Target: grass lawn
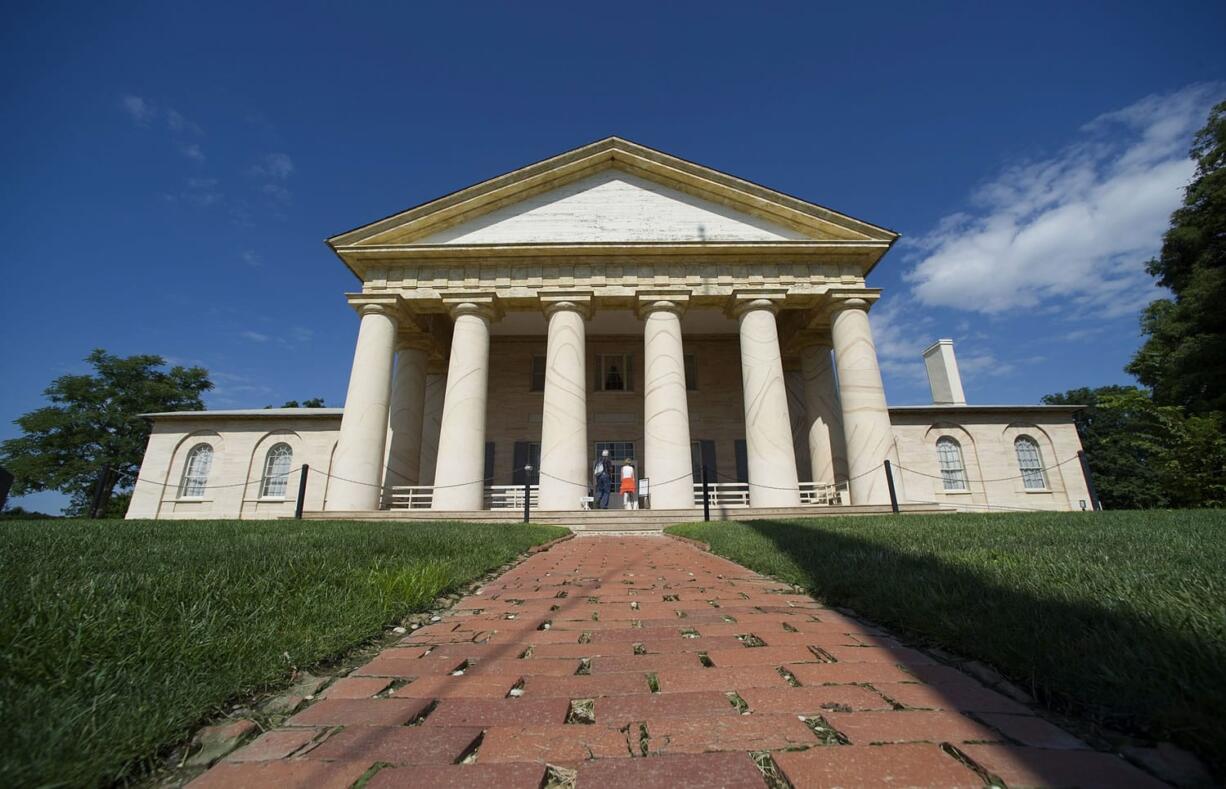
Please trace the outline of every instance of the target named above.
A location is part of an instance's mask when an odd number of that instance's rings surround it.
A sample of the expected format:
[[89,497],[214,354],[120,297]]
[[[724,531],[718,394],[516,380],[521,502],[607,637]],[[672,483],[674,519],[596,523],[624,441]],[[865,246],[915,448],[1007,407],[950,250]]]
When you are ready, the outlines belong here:
[[1226,749],[1226,511],[1155,511],[1147,512],[921,515],[833,518],[790,521],[697,523],[670,527],[669,532],[709,543],[713,551],[761,572],[801,585],[830,604],[844,606],[924,642],[992,665],[1051,707],[1115,728],[1173,740],[1221,765]]
[[546,526],[256,521],[159,522],[59,520],[0,523],[0,710],[5,724],[0,749],[0,785],[104,785],[139,773],[162,747],[181,740],[229,699],[284,683],[293,671],[346,651],[410,612],[427,607],[436,597],[502,565],[530,547],[567,533],[565,529]]

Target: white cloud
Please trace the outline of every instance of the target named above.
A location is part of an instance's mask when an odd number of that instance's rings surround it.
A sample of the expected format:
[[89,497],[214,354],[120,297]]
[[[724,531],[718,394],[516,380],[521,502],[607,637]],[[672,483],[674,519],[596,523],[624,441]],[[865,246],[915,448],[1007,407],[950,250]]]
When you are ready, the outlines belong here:
[[262,257],[256,252],[252,250],[244,250],[240,256],[244,263],[253,267],[258,267],[262,265]]
[[926,374],[922,359],[922,352],[935,338],[929,337],[933,321],[930,316],[908,309],[905,301],[895,298],[886,298],[877,303],[869,313],[873,336],[881,370],[887,376],[907,384],[922,384],[926,382]]
[[270,153],[262,157],[260,161],[251,168],[253,175],[280,180],[284,180],[294,173],[295,168],[292,159],[284,153]]
[[278,201],[283,202],[289,202],[292,196],[291,191],[279,184],[272,183],[268,183],[261,186],[261,191],[265,194]]
[[181,144],[179,148],[181,153],[188,158],[194,161],[201,162],[205,161],[205,156],[200,146],[194,143]]
[[245,330],[240,333],[241,336],[254,342],[265,343],[271,339],[268,335],[251,330]]
[[133,95],[126,95],[121,98],[120,105],[123,110],[129,114],[133,121],[140,125],[148,125],[155,116],[156,112],[152,105],[141,97]]
[[169,129],[175,132],[189,132],[195,134],[203,134],[202,128],[197,124],[187,119],[180,113],[173,109],[167,109],[165,113],[166,122]]
[[1082,138],[1049,159],[1012,166],[978,190],[971,200],[975,210],[951,214],[940,221],[934,230],[907,244],[914,264],[904,275],[920,303],[996,314],[1018,309],[1063,310],[1106,317],[1129,314],[1159,295],[1143,266],[1158,250],[1172,210],[1177,207],[1195,168],[1186,153],[1193,134],[1203,124],[1211,106],[1226,90],[1226,85],[1194,85],[1171,94],[1147,97],[1124,109],[1102,115],[1081,128]]

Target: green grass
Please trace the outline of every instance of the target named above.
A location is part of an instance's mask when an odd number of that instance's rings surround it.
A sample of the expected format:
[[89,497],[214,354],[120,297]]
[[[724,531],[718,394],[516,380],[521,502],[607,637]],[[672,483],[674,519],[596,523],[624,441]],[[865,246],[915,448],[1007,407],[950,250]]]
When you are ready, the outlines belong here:
[[927,643],[990,664],[1053,708],[1113,728],[1175,741],[1222,765],[1226,744],[1226,511],[1152,511],[1099,513],[911,515],[736,523],[684,524],[668,531],[710,544],[713,551],[756,570],[805,587],[830,605],[844,606]]
[[5,722],[0,748],[0,785],[102,785],[138,775],[150,766],[160,749],[179,741],[231,699],[285,684],[293,671],[340,654],[438,597],[509,561],[528,548],[566,533],[565,529],[544,526],[330,522],[145,522],[64,520],[11,522],[0,525],[0,716]]

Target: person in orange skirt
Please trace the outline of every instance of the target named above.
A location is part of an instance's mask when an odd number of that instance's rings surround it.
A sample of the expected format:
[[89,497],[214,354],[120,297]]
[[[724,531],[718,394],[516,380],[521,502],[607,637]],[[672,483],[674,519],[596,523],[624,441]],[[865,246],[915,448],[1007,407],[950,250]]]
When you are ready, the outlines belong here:
[[631,458],[626,458],[621,469],[621,480],[619,492],[623,495],[624,509],[637,509],[637,490],[635,470]]

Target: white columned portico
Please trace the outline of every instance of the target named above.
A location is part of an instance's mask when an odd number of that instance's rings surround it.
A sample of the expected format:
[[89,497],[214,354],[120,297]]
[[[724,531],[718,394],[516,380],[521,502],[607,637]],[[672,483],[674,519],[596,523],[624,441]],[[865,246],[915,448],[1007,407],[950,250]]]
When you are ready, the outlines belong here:
[[332,478],[328,488],[326,509],[332,511],[374,510],[379,506],[385,445],[388,429],[390,395],[398,320],[395,311],[397,298],[363,298],[350,299],[362,315],[337,446],[331,468]]
[[391,486],[420,485],[420,466],[426,386],[426,369],[431,341],[426,335],[403,335],[398,339],[395,372],[392,388],[384,479],[384,496],[389,498]]
[[490,322],[494,315],[492,296],[447,299],[454,322],[434,481],[432,509],[446,511],[474,511],[483,509],[484,487],[484,467],[489,364]]
[[748,466],[750,505],[757,507],[800,506],[798,476],[789,415],[776,318],[781,293],[736,293],[733,310],[738,319]]
[[810,340],[801,349],[800,355],[804,388],[805,409],[808,421],[807,435],[813,482],[829,486],[836,482],[836,459],[844,456],[841,412],[837,394],[833,361],[831,357],[832,345],[829,340]]
[[871,303],[865,297],[838,298],[832,306],[832,333],[846,446],[851,504],[889,504],[887,484],[881,467],[893,444],[893,433],[867,311]]
[[639,316],[644,322],[644,467],[651,481],[650,500],[653,509],[684,509],[694,507],[692,455],[682,333],[680,318],[688,300],[688,292],[644,293],[638,296]]
[[579,510],[581,497],[587,495],[589,474],[587,451],[587,391],[585,325],[590,309],[590,296],[583,294],[543,294],[541,298],[548,321],[548,327],[540,455],[539,508],[543,510]]

